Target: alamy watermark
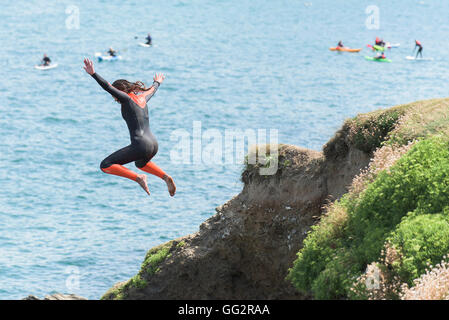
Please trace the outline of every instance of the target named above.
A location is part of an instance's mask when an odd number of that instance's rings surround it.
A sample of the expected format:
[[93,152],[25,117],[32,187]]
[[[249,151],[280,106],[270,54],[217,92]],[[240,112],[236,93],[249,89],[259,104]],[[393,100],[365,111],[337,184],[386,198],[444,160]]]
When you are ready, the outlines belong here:
[[80,12],[79,7],[78,7],[74,5],[69,5],[68,7],[67,5],[65,12],[68,16],[65,21],[66,28],[69,30],[74,29],[80,29]]
[[78,292],[80,289],[80,280],[81,276],[79,268],[76,266],[70,266],[65,269],[65,273],[68,274],[68,275],[65,282],[66,289],[70,292]]
[[225,129],[224,133],[217,129],[211,129],[203,130],[201,121],[193,121],[192,133],[184,129],[176,129],[171,133],[170,140],[176,143],[170,152],[170,158],[173,163],[184,164],[201,164],[209,166],[240,164],[246,163],[254,165],[260,164],[259,175],[273,175],[277,172],[278,166],[278,130],[274,129],[266,130],[268,129]]
[[380,10],[378,6],[374,5],[369,5],[371,6],[366,7],[365,12],[368,16],[365,21],[365,25],[367,29],[372,30],[376,30],[380,29]]

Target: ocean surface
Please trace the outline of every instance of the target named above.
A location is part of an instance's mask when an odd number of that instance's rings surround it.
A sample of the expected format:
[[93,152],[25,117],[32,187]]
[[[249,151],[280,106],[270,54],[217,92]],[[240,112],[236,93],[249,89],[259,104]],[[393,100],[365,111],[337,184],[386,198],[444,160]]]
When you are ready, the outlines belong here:
[[[449,96],[449,44],[448,1],[415,0],[381,1],[340,0],[272,1],[231,0],[155,1],[19,1],[1,3],[0,20],[0,299],[19,299],[31,294],[42,296],[53,292],[74,293],[96,300],[111,286],[136,274],[148,248],[197,231],[200,223],[215,213],[215,208],[240,192],[242,163],[196,163],[194,151],[175,161],[170,155],[179,143],[176,133],[182,132],[193,145],[193,124],[200,120],[202,131],[212,129],[224,136],[229,129],[277,129],[280,142],[319,150],[346,118],[368,111],[423,99]],[[110,82],[120,78],[151,84],[154,73],[165,72],[166,80],[149,104],[151,127],[159,142],[159,152],[153,160],[175,179],[178,191],[174,198],[169,197],[164,182],[149,176],[150,198],[132,181],[102,173],[99,169],[100,161],[114,151],[129,144],[128,130],[120,114],[120,106],[82,70],[83,57],[94,58],[94,53],[107,50],[111,45],[124,57],[122,61],[95,63],[96,71]],[[374,54],[367,49],[377,35],[401,46],[386,52],[392,63],[369,62],[362,57]],[[425,56],[434,61],[409,61],[404,58],[412,53],[415,38],[423,43]],[[45,51],[59,67],[45,72],[33,69]],[[340,40],[349,47],[363,48],[361,53],[338,53],[328,51]],[[155,45],[147,49],[137,46],[150,31]],[[378,24],[367,24],[373,4],[379,9]]]

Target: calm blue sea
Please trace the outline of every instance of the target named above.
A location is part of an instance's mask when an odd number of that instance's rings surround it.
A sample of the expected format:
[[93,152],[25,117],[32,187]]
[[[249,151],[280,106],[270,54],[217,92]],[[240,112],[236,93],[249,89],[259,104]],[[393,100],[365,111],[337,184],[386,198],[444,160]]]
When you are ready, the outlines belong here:
[[[178,142],[170,138],[175,129],[191,133],[193,121],[201,121],[202,129],[216,129],[223,134],[225,129],[278,129],[280,142],[318,149],[330,138],[345,118],[376,109],[427,98],[446,97],[449,91],[449,27],[447,17],[449,2],[442,0],[359,1],[289,0],[258,1],[244,0],[215,1],[211,0],[127,1],[57,1],[20,0],[1,3],[0,20],[0,299],[21,298],[29,294],[42,295],[54,292],[71,292],[93,299],[98,298],[116,282],[126,280],[137,272],[147,250],[165,241],[197,231],[199,224],[214,213],[214,208],[239,192],[241,164],[225,165],[181,164],[170,161],[170,152]],[[98,165],[104,157],[129,143],[128,133],[118,105],[82,69],[83,56],[93,58],[95,52],[106,50],[111,45],[125,58],[117,62],[96,63],[96,71],[111,82],[118,78],[151,82],[154,72],[165,72],[167,79],[149,105],[151,127],[159,142],[159,153],[153,160],[174,177],[179,191],[175,198],[170,198],[162,181],[149,176],[152,197],[147,197],[135,183],[101,173]],[[402,46],[386,53],[393,63],[368,62],[362,56],[371,54],[366,47],[377,35]],[[415,37],[423,43],[425,56],[435,59],[425,63],[404,60],[412,52]],[[379,8],[379,29],[368,29],[366,8],[373,4]],[[339,40],[349,47],[364,47],[360,54],[340,54],[327,50]],[[45,51],[59,68],[44,72],[33,69]],[[150,31],[156,45],[150,49],[137,46]],[[73,16],[79,9],[79,29],[73,27]]]

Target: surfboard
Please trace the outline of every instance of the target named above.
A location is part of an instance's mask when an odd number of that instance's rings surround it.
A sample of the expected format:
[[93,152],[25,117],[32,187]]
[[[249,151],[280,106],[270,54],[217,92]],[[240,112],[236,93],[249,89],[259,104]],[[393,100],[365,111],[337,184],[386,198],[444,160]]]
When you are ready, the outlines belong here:
[[97,58],[99,62],[104,61],[112,61],[121,60],[122,58],[123,57],[119,55],[117,56],[103,55],[102,53],[98,52],[96,52],[95,55]]
[[151,47],[151,45],[144,43],[140,43],[137,45],[144,47]]
[[48,70],[53,69],[57,67],[58,67],[58,63],[53,63],[55,64],[51,64],[47,66],[41,65],[34,65],[35,69],[42,70]]

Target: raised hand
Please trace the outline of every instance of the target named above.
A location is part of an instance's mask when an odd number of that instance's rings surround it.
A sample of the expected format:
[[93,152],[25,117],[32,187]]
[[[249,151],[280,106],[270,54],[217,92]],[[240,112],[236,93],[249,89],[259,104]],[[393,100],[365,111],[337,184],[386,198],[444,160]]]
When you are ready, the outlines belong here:
[[85,63],[84,69],[89,75],[93,75],[95,72],[93,63],[90,59],[86,58],[84,60],[84,65]]
[[161,85],[163,81],[164,81],[165,77],[161,72],[160,74],[156,74],[153,79],[155,81],[159,82]]

